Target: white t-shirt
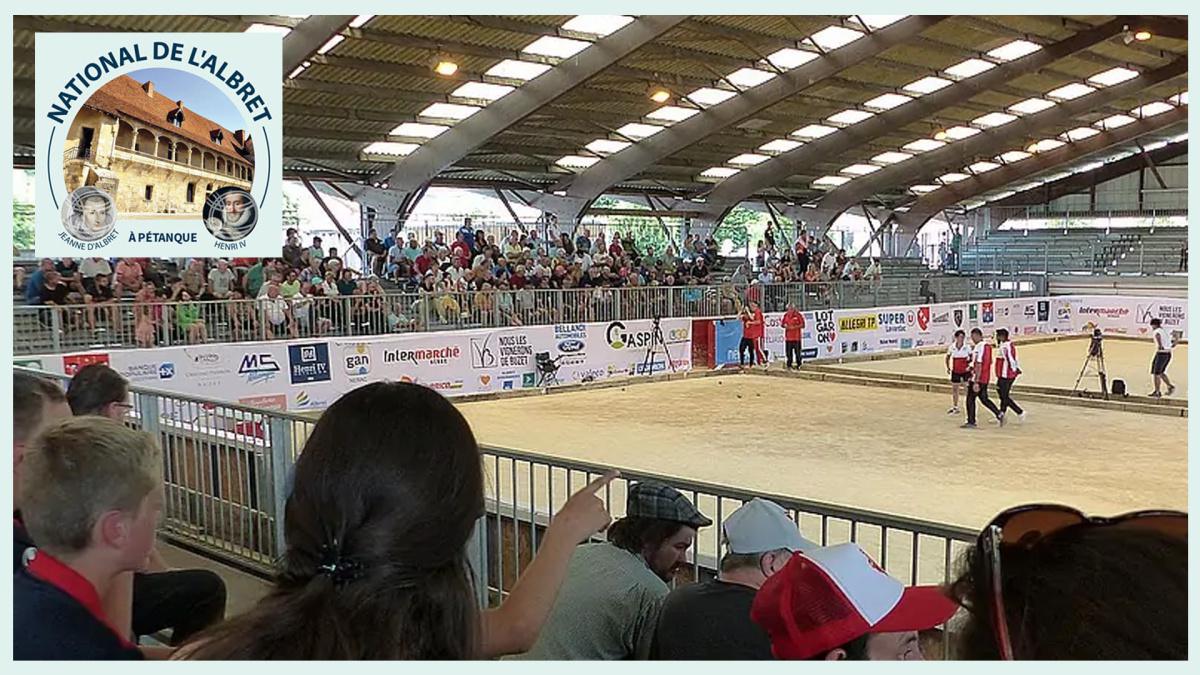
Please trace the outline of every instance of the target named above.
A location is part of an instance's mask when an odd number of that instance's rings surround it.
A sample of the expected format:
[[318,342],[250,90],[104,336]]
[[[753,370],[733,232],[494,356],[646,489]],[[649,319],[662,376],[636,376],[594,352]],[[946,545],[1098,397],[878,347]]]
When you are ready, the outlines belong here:
[[1157,351],[1161,353],[1171,353],[1173,346],[1172,341],[1166,330],[1161,326],[1153,330],[1152,334],[1154,339]]
[[284,323],[287,318],[286,311],[288,306],[288,302],[280,297],[273,298],[265,297],[259,300],[270,323],[277,325]]
[[92,278],[99,274],[103,274],[111,278],[112,274],[112,270],[108,261],[102,258],[98,259],[88,258],[79,263],[79,270],[82,277],[87,278]]
[[972,347],[964,341],[964,344],[960,347],[950,344],[947,350],[947,355],[951,358],[953,372],[965,373],[970,372],[972,357]]

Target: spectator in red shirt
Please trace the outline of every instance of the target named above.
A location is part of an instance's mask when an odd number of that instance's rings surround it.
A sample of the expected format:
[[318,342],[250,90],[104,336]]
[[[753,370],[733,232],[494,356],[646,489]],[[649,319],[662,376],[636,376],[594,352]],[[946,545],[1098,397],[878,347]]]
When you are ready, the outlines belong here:
[[615,259],[619,258],[624,254],[624,250],[622,246],[620,233],[618,231],[614,236],[612,241],[608,249],[609,255]]
[[802,333],[805,326],[805,321],[802,313],[796,308],[794,303],[788,303],[787,309],[781,322],[785,332],[785,349],[788,369],[793,369],[793,354],[795,361],[795,368],[799,369],[802,363],[801,351],[802,347]]
[[434,253],[427,246],[420,256],[417,257],[415,264],[419,276],[424,276],[426,272],[431,270],[435,263]]
[[461,230],[456,235],[456,240],[451,246],[451,252],[453,257],[462,261],[463,267],[469,267],[471,260],[471,250],[465,239],[465,236]]
[[764,324],[763,314],[757,302],[752,300],[747,307],[743,308],[741,319],[743,323],[743,335],[739,347],[739,366],[745,366],[745,354],[750,353],[751,365],[760,364],[766,366],[766,361],[760,347]]

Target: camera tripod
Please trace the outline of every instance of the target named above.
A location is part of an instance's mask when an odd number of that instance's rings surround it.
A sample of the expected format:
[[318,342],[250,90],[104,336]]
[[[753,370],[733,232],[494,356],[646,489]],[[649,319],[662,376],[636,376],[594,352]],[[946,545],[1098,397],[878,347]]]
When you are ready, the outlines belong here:
[[1091,374],[1098,375],[1103,396],[1108,401],[1109,395],[1102,343],[1094,337],[1083,365],[1071,393],[1076,393],[1082,380],[1088,374],[1089,366],[1095,371]]
[[655,316],[653,320],[651,339],[645,354],[642,365],[642,372],[648,375],[653,374],[653,365],[655,355],[660,349],[668,367],[673,374],[676,370],[671,359],[661,327],[661,317]]

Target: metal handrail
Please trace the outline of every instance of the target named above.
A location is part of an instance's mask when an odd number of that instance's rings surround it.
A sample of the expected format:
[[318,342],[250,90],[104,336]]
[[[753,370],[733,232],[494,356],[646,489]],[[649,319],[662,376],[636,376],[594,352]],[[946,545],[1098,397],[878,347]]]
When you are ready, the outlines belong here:
[[[714,525],[701,531],[692,560],[693,579],[713,575],[719,557],[721,525],[734,507],[758,496],[780,504],[799,527],[820,544],[855,541],[867,548],[882,567],[912,582],[950,579],[954,553],[974,540],[978,533],[969,528],[789,496],[490,445],[480,447],[480,458],[489,481],[486,510],[467,549],[482,604],[504,597],[528,560],[519,550],[534,552],[551,518],[574,490],[613,467],[622,474],[599,495],[615,517],[622,514],[620,494],[631,482],[654,480],[675,486],[713,519]],[[236,567],[269,576],[274,561],[285,549],[283,519],[294,464],[317,421],[313,417],[167,392],[142,386],[130,386],[133,408],[125,422],[154,435],[162,448],[165,496],[162,536]],[[65,384],[69,377],[16,366],[17,371],[51,377]],[[200,409],[213,413],[188,420],[178,419]],[[231,421],[242,424],[232,431],[218,426]]]
[[[643,319],[656,317],[690,318],[731,317],[748,301],[757,300],[767,312],[784,311],[789,303],[805,310],[873,307],[1045,294],[1044,275],[981,275],[863,281],[751,284],[730,282],[705,286],[651,286],[614,288],[530,289],[519,291],[423,292],[387,292],[287,300],[287,313],[268,312],[263,299],[136,303],[123,300],[115,303],[56,306],[18,306],[14,308],[14,354],[32,354],[91,348],[143,348],[181,344],[250,342],[298,337],[366,336],[486,327]],[[203,328],[180,320],[180,307],[192,309]]]

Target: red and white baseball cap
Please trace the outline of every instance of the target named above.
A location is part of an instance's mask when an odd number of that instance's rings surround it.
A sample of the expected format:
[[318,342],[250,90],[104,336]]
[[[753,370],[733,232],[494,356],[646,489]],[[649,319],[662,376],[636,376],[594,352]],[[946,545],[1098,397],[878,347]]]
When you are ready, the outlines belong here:
[[844,645],[866,634],[923,630],[945,623],[959,607],[935,586],[906,587],[878,567],[858,545],[848,543],[795,553],[783,569],[771,576],[756,594],[750,617],[770,635],[773,655],[778,659],[800,660],[808,659]]

